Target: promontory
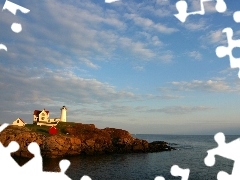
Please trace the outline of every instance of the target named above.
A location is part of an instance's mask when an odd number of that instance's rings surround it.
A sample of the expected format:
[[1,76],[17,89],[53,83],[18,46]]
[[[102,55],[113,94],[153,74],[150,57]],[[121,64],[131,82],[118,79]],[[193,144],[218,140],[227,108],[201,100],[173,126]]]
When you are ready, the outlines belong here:
[[0,142],[6,147],[12,141],[16,141],[20,146],[19,150],[11,154],[14,156],[21,157],[32,158],[33,156],[27,149],[28,145],[32,142],[37,142],[40,148],[42,157],[50,158],[54,158],[70,156],[81,155],[97,155],[101,154],[122,153],[149,153],[153,152],[170,151],[175,149],[169,146],[168,142],[160,141],[148,142],[144,140],[133,137],[128,131],[120,129],[112,128],[108,128],[102,129],[96,128],[94,124],[86,124],[70,122],[60,122],[56,127],[57,133],[53,134],[49,133],[50,127],[44,126],[39,126],[32,124],[27,124],[23,127],[16,126],[10,125],[0,133]]

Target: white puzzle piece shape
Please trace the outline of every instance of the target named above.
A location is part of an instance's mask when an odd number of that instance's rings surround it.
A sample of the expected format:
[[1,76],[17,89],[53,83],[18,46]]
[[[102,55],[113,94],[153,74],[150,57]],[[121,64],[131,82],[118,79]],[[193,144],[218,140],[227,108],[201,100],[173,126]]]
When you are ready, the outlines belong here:
[[[210,1],[214,1],[212,0],[200,0],[200,5],[201,9],[198,11],[191,12],[187,12],[188,8],[188,5],[186,1],[182,0],[181,0],[176,3],[176,8],[178,12],[178,14],[174,14],[174,16],[182,22],[184,23],[189,15],[197,15],[195,14],[204,15],[205,13],[204,2]],[[215,8],[218,11],[216,12],[222,13],[226,11],[227,7],[225,2],[223,1],[225,0],[217,0]]]
[[33,142],[28,145],[28,151],[35,156],[27,162],[27,163],[22,166],[22,170],[26,172],[28,171],[29,173],[34,174],[39,173],[43,171],[43,164],[39,145],[35,142]]
[[[45,172],[43,171],[43,167],[42,158],[39,145],[35,142],[30,143],[28,146],[28,151],[34,155],[34,157],[21,167],[16,161],[12,158],[11,153],[15,152],[19,149],[19,145],[16,141],[11,141],[7,147],[4,147],[1,142],[0,145],[0,173],[1,177],[7,177],[7,179],[18,179],[31,180],[35,179],[36,180],[49,179],[68,180],[72,180],[65,174],[70,165],[70,161],[66,160],[61,160],[59,164],[60,170],[60,172]],[[2,132],[9,124],[5,123],[0,126],[0,132]],[[91,180],[90,176],[85,175],[80,179],[83,180]]]
[[234,161],[233,170],[232,169],[232,174],[229,174],[223,171],[220,171],[217,176],[218,180],[239,180],[240,178],[240,170],[239,172],[240,166],[240,152],[239,154],[240,148],[240,140],[239,138],[231,142],[227,143],[225,143],[225,136],[224,134],[220,132],[215,135],[214,138],[218,145],[218,147],[207,151],[208,154],[204,160],[204,163],[208,166],[213,166],[215,163],[215,156],[217,155]]
[[[172,175],[172,176],[179,177],[179,176],[182,177],[181,180],[188,180],[190,172],[190,169],[183,169],[178,166],[179,165],[174,165],[171,167],[171,171],[170,171]],[[165,178],[161,176],[156,176],[154,180],[165,180]]]
[[26,13],[25,14],[30,12],[30,10],[19,5],[11,2],[11,1],[6,0],[2,10],[7,10],[11,12],[12,14],[16,15],[17,10],[21,11],[22,13]]
[[[239,48],[240,46],[240,39],[236,40],[233,40],[233,32],[232,28],[228,27],[226,28],[224,28],[222,32],[225,33],[226,33],[228,44],[228,46],[227,47],[223,46],[218,46],[215,51],[217,56],[220,58],[227,56],[229,56],[230,63],[230,67],[233,68],[239,68],[238,76],[240,79],[240,58],[235,58],[232,53],[233,49],[237,47]],[[240,23],[240,11],[235,11],[233,15],[233,18],[236,23]]]
[[190,169],[183,169],[181,168],[177,165],[173,165],[171,168],[171,173],[172,175],[177,177],[180,176],[183,178],[180,180],[188,180],[190,172]]
[[7,51],[7,47],[3,44],[0,44],[0,51],[1,49]]
[[[17,175],[20,171],[20,167],[18,163],[12,158],[11,153],[16,152],[19,148],[19,144],[17,142],[13,141],[12,142],[11,141],[7,147],[4,147],[2,143],[0,141],[0,173],[2,177],[4,177],[8,176],[10,179],[9,175],[10,176],[16,173]],[[0,132],[1,132],[10,124],[5,123],[0,126]],[[14,173],[11,172],[15,171],[14,172]],[[9,168],[10,167],[12,168]]]
[[118,1],[120,0],[105,0],[105,3],[113,3]]
[[[230,67],[233,68],[240,68],[240,58],[235,58],[232,53],[232,50],[236,47],[240,47],[240,39],[236,40],[234,40],[232,39],[233,35],[233,31],[232,29],[228,27],[229,28],[224,28],[222,32],[225,33],[226,33],[227,37],[228,45],[227,47],[223,46],[218,46],[216,49],[216,55],[220,58],[227,56],[229,56],[230,63]],[[240,70],[238,73],[238,77],[240,78]]]

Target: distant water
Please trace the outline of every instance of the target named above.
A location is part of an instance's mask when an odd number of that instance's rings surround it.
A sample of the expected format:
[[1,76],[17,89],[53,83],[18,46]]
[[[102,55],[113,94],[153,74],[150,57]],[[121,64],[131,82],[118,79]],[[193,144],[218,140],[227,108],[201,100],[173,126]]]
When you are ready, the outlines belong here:
[[[153,180],[157,176],[162,176],[167,180],[181,180],[181,177],[173,177],[170,173],[171,166],[175,164],[180,166],[182,168],[190,168],[190,173],[189,180],[217,180],[217,173],[222,170],[226,171],[227,173],[231,173],[233,165],[233,161],[225,159],[219,156],[216,157],[216,162],[213,167],[209,167],[204,164],[204,159],[207,154],[207,150],[217,147],[217,144],[214,139],[214,136],[200,136],[158,135],[152,135],[140,134],[138,135],[132,135],[138,138],[147,140],[148,142],[157,141],[165,141],[170,143],[179,150],[167,152],[131,154],[122,154],[81,157],[74,157],[68,158],[71,162],[70,168],[69,168],[66,173],[72,180],[79,180],[84,175],[88,175],[94,180],[116,180]],[[59,159],[51,160],[44,159],[44,171],[59,171],[58,167]],[[240,136],[226,136],[226,142],[229,142],[240,137]]]

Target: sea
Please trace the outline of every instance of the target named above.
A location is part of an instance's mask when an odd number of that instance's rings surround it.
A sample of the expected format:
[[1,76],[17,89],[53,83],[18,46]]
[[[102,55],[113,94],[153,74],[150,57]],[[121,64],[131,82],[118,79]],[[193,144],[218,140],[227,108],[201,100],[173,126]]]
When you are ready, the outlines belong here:
[[[177,165],[181,168],[186,169],[190,169],[189,180],[216,180],[219,171],[224,171],[231,174],[234,161],[217,155],[215,157],[215,164],[211,167],[205,165],[204,160],[207,155],[208,150],[218,147],[218,145],[214,139],[214,135],[166,135],[144,134],[135,134],[134,137],[147,140],[148,142],[157,141],[165,141],[178,150],[154,153],[142,153],[120,154],[103,155],[93,156],[80,156],[65,158],[71,161],[70,166],[66,172],[69,177],[74,180],[80,180],[82,176],[87,175],[93,180],[154,180],[156,177],[161,176],[165,178],[165,180],[180,180],[183,178],[179,176],[174,176],[170,173],[172,165]],[[62,159],[43,159],[43,167],[44,171],[54,171],[59,172],[59,161]],[[232,136],[226,136],[226,143],[234,140],[240,137],[240,136],[230,135]]]

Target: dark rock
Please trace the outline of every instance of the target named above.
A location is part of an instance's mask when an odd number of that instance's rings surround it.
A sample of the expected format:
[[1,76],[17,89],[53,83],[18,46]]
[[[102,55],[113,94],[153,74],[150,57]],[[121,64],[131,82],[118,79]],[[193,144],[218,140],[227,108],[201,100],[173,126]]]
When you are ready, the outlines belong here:
[[177,150],[174,148],[169,146],[167,142],[161,141],[156,141],[149,143],[149,152],[153,152],[166,151]]

